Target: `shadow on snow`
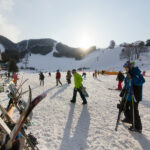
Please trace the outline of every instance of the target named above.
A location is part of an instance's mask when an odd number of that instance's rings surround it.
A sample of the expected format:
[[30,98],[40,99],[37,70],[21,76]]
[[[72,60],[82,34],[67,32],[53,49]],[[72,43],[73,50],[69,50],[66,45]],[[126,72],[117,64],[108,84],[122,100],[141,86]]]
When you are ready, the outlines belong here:
[[87,107],[87,105],[84,105],[76,127],[74,133],[73,137],[70,137],[70,133],[72,130],[71,125],[72,127],[73,116],[75,108],[75,104],[70,104],[70,111],[68,117],[68,118],[64,131],[64,135],[61,143],[60,148],[59,150],[83,150],[87,148],[87,141],[88,133],[90,122],[90,117]]
[[51,96],[51,100],[52,99],[54,98],[65,90],[66,90],[66,89],[68,86],[67,82],[66,84],[65,84],[61,87],[60,88],[55,94]]

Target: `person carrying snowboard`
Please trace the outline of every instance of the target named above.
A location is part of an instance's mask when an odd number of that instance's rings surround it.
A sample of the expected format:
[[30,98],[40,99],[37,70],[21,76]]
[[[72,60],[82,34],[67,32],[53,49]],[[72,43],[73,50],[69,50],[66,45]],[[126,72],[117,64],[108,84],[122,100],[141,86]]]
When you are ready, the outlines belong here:
[[[125,82],[125,85],[122,91],[124,93],[123,91],[127,92],[126,93],[124,97],[124,99],[125,105],[124,103],[125,108],[124,113],[125,117],[122,121],[122,122],[127,123],[129,123],[133,125],[128,129],[131,131],[135,131],[141,133],[142,131],[142,125],[141,120],[139,114],[138,105],[139,103],[142,99],[142,85],[144,84],[145,80],[142,75],[141,72],[138,67],[136,67],[131,63],[129,61],[124,64],[124,67],[127,73],[127,77],[126,75],[124,82]],[[120,96],[124,95],[121,92]]]
[[57,87],[59,82],[62,86],[61,80],[60,82],[61,74],[59,71],[60,70],[57,70],[56,75],[56,85]]
[[39,78],[40,82],[40,86],[43,85],[44,87],[44,79],[45,77],[43,73],[41,72],[40,71]]
[[76,96],[78,91],[83,101],[82,105],[83,103],[83,105],[88,103],[87,102],[87,101],[85,97],[82,92],[82,85],[83,87],[82,82],[83,80],[81,75],[77,73],[75,69],[74,70],[73,68],[72,73],[74,77],[74,81],[75,87],[74,86],[73,96],[71,102],[72,103],[76,103]]
[[66,76],[67,83],[70,84],[71,84],[71,76],[72,78],[71,71],[69,69]]
[[116,79],[118,82],[118,88],[115,90],[122,90],[122,83],[124,79],[124,76],[122,72],[120,71],[119,71]]

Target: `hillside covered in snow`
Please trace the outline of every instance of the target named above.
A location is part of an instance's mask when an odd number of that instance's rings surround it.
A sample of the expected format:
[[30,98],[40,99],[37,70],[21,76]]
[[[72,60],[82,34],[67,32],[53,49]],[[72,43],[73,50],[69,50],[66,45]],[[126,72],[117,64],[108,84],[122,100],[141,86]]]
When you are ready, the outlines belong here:
[[[28,57],[28,65],[29,67],[33,67],[38,69],[38,71],[54,71],[54,72],[58,69],[62,70],[60,71],[65,71],[70,70],[74,68],[77,69],[81,68],[85,68],[88,70],[103,70],[116,71],[124,69],[122,67],[122,66],[127,59],[120,59],[120,55],[122,50],[121,46],[113,49],[98,49],[87,56],[83,59],[81,60],[77,60],[73,58],[68,58],[64,57],[60,58],[53,57],[53,53],[48,53],[48,54],[43,56],[39,54],[30,54],[32,55]],[[148,52],[144,53],[141,53],[140,58],[137,60],[135,60],[136,64],[141,67],[143,67],[146,69],[148,69],[150,65],[150,60],[149,62],[150,57],[150,53]],[[23,62],[19,64],[20,67],[25,65],[22,63],[26,60],[23,60]],[[57,51],[56,50],[54,46],[53,52]]]

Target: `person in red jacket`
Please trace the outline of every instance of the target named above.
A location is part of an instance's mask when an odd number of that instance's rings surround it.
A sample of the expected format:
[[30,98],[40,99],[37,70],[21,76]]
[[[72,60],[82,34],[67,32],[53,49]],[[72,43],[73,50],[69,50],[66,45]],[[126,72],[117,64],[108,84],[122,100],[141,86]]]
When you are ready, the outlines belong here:
[[60,70],[57,70],[56,75],[56,85],[57,87],[59,82],[62,86],[61,80],[60,82],[61,74],[59,71]]
[[18,76],[15,72],[13,75],[13,81],[16,87],[17,84]]

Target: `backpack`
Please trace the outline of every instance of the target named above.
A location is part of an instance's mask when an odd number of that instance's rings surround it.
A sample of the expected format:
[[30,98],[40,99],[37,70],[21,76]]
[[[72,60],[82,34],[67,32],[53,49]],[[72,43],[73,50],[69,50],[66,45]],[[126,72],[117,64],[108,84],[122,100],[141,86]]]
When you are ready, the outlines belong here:
[[142,86],[145,82],[145,80],[142,74],[138,75],[137,75],[133,77],[133,82],[135,86]]

